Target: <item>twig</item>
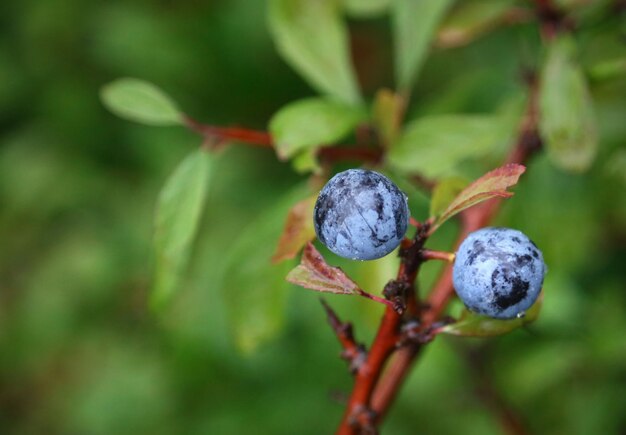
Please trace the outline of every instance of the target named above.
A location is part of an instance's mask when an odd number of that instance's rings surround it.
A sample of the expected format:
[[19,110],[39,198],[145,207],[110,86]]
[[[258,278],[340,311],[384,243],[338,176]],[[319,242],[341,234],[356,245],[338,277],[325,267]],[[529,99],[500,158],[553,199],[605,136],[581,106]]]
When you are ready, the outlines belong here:
[[423,249],[421,252],[422,260],[439,260],[449,262],[454,262],[455,254],[450,252],[440,251],[427,249]]
[[[239,127],[222,127],[204,124],[186,115],[185,120],[185,125],[191,130],[203,136],[206,142],[212,147],[216,147],[230,141],[238,142],[255,147],[271,149],[274,147],[274,142],[270,133],[263,131],[255,130]],[[322,146],[318,149],[317,154],[318,158],[324,162],[334,163],[344,161],[355,161],[372,163],[374,164],[379,163],[383,156],[383,150],[379,148],[375,148],[366,146],[349,146],[343,145],[339,147],[326,147]]]
[[191,130],[205,137],[205,139],[213,139],[217,142],[232,141],[238,141],[253,146],[265,148],[271,148],[273,143],[271,136],[268,132],[236,127],[220,127],[203,124],[188,116],[185,116],[185,125]]
[[352,323],[342,323],[337,315],[324,299],[320,299],[324,309],[326,312],[329,324],[335,333],[343,349],[341,357],[349,363],[350,370],[353,374],[357,372],[363,363],[367,355],[364,345],[356,342],[353,332]]
[[369,293],[359,288],[356,289],[357,294],[361,296],[374,301],[385,305],[389,308],[391,308],[400,314],[400,315],[404,312],[405,308],[404,304],[399,304],[391,298],[382,298],[378,296]]

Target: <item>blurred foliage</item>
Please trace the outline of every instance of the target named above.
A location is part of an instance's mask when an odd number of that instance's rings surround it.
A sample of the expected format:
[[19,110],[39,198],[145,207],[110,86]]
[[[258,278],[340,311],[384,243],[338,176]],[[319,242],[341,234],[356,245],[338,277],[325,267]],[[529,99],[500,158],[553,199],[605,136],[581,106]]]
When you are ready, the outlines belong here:
[[[264,278],[290,203],[306,197],[303,179],[271,152],[234,145],[219,152],[213,160],[209,191],[189,269],[170,307],[158,318],[147,308],[154,261],[152,257],[153,216],[161,186],[184,156],[199,147],[200,139],[182,128],[140,126],[111,116],[97,99],[101,86],[119,77],[140,77],[164,89],[186,113],[209,123],[265,129],[271,116],[288,103],[316,95],[279,57],[266,23],[266,2],[236,0],[171,2],[152,0],[134,1],[26,0],[0,3],[0,426],[2,434],[67,433],[330,434],[344,411],[340,400],[352,384],[315,293]],[[593,71],[590,87],[599,139],[597,156],[587,173],[571,174],[556,168],[545,154],[535,157],[495,223],[524,230],[542,249],[549,268],[541,316],[529,328],[491,339],[440,337],[429,345],[382,429],[391,434],[503,434],[497,415],[479,396],[476,354],[495,389],[512,405],[533,433],[614,434],[626,431],[626,298],[624,272],[626,229],[626,76],[623,71],[625,18],[613,9],[619,2],[605,1],[563,1],[579,24],[575,35],[581,72]],[[472,25],[458,48],[434,49],[427,58],[415,54],[421,67],[406,118],[422,129],[429,118],[463,114],[479,121],[519,116],[525,90],[519,76],[523,67],[538,67],[546,55],[535,21],[498,25],[479,26],[453,6],[454,26]],[[393,39],[386,10],[390,1],[347,2],[354,65],[364,98],[370,102],[380,87],[393,88]],[[370,301],[331,295],[328,299],[342,317],[354,321],[358,340],[370,342],[383,308]],[[393,274],[398,260],[391,256],[367,264],[332,259],[366,290],[376,294]],[[458,151],[463,157],[446,175],[472,180],[498,165],[508,145],[504,140],[489,146],[480,157]],[[338,60],[344,74],[339,77],[314,77],[317,87],[351,102],[359,99],[357,90],[342,91],[334,80],[351,83],[352,71]],[[394,173],[409,196],[412,213],[419,220],[429,215],[429,198]],[[428,243],[433,249],[450,249],[456,225],[451,220]],[[442,265],[428,263],[419,277],[422,289],[428,289]],[[254,346],[236,335],[241,329],[247,337],[273,335],[252,353],[240,353]],[[344,37],[334,15],[328,17],[330,45]],[[308,42],[306,31],[299,40],[284,43],[283,51]],[[285,274],[288,262],[274,267],[272,277]],[[298,67],[313,75],[305,59]],[[530,3],[519,0],[513,6],[524,9]],[[403,85],[414,80],[403,72]],[[459,315],[458,303],[450,311]]]

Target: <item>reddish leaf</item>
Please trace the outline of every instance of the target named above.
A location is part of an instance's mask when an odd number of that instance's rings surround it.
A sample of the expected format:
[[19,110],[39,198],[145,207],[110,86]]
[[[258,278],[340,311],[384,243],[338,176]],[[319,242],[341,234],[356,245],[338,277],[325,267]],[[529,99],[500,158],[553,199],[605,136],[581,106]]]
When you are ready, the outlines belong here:
[[285,260],[294,258],[306,243],[314,239],[315,235],[313,224],[313,212],[314,206],[317,196],[317,194],[296,203],[290,210],[286,220],[284,229],[272,258],[272,263],[276,264]]
[[304,249],[300,265],[290,271],[286,278],[291,283],[313,290],[337,294],[361,294],[362,291],[355,282],[350,279],[340,268],[331,266],[327,264],[322,256],[309,241]]
[[475,181],[463,190],[450,204],[445,210],[436,220],[430,232],[432,232],[448,219],[465,209],[485,200],[496,197],[510,197],[514,194],[505,189],[516,184],[520,176],[525,170],[525,166],[517,164],[508,164],[487,173]]
[[322,256],[310,242],[307,242],[303,252],[300,265],[290,271],[286,278],[287,281],[292,283],[315,291],[338,294],[355,294],[385,305],[394,310],[400,313],[401,308],[398,307],[391,301],[364,291],[339,268],[328,265]]

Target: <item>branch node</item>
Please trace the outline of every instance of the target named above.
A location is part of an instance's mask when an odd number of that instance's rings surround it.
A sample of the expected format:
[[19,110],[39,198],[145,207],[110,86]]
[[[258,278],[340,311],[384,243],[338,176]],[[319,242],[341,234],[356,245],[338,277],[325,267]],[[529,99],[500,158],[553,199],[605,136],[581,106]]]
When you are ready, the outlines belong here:
[[376,435],[379,433],[377,428],[375,424],[377,413],[370,408],[362,405],[358,405],[351,414],[349,418],[349,424],[354,428],[358,428],[358,433],[362,435]]
[[412,344],[421,345],[426,344],[434,339],[434,327],[428,327],[424,330],[424,325],[420,322],[416,320],[413,320],[406,323],[401,330],[401,335],[397,343],[398,348]]
[[386,285],[383,291],[385,298],[391,302],[394,310],[398,315],[402,315],[405,311],[407,307],[407,296],[413,287],[408,283],[403,281],[395,280],[390,280]]

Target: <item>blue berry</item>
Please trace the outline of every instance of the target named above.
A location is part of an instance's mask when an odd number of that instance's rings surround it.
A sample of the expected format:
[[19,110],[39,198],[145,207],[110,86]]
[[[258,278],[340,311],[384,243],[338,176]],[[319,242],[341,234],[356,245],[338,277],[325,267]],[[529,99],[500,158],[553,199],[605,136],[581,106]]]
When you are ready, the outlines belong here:
[[357,260],[373,260],[387,255],[399,245],[406,232],[410,215],[406,197],[393,182],[383,175],[373,171],[358,169],[350,169],[334,176],[321,191],[314,208],[314,225],[317,237],[329,250],[342,257]]
[[536,300],[541,290],[546,269],[542,253],[530,239],[521,232],[513,229],[488,227],[471,233],[461,244],[456,255],[453,270],[453,278],[454,286],[459,297],[470,310],[493,318],[507,319],[522,315]]

